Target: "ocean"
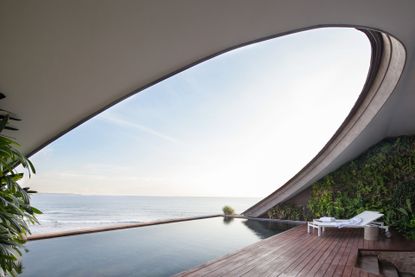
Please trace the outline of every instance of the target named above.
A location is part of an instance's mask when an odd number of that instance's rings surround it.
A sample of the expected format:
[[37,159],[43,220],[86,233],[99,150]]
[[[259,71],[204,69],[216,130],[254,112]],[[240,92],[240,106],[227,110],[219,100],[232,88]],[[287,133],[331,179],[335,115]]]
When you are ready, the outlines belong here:
[[125,223],[135,223],[166,219],[217,214],[222,213],[223,206],[228,205],[234,208],[237,213],[241,213],[261,199],[259,198],[236,198],[214,197],[160,197],[138,196],[116,196],[61,194],[47,194],[39,193],[31,196],[32,205],[40,210],[44,213],[38,216],[39,225],[33,225],[30,227],[32,234],[79,229],[87,227],[94,227]]

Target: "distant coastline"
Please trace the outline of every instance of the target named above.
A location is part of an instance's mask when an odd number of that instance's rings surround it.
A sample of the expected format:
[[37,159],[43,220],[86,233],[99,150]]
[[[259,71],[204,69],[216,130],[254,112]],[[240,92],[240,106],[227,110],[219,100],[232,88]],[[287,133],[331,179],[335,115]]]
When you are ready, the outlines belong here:
[[193,197],[179,196],[175,197],[171,196],[145,196],[123,195],[95,195],[56,193],[39,193],[32,195],[32,204],[45,213],[39,216],[40,225],[31,226],[32,234],[36,234],[72,230],[78,230],[83,228],[100,227],[117,224],[135,224],[150,221],[209,215],[221,213],[221,210],[224,205],[231,205],[239,214],[260,200],[260,198],[234,197],[203,197],[197,196]]
[[166,195],[149,195],[117,194],[85,194],[77,193],[55,192],[38,192],[30,195],[33,195],[31,196],[42,195],[64,195],[85,196],[101,196],[122,197],[150,197],[171,198],[215,198],[236,199],[256,199],[260,200],[264,197],[253,197],[231,196],[190,196],[180,195],[176,196]]

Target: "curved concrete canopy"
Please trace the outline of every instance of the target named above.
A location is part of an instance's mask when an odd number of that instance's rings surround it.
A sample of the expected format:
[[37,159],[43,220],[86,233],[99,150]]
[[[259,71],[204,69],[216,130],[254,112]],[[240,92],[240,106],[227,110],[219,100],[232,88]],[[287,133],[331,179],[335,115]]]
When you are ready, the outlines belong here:
[[274,206],[289,199],[310,186],[316,181],[358,155],[367,147],[371,145],[379,139],[380,133],[367,132],[376,122],[376,117],[382,114],[381,111],[387,105],[387,101],[393,96],[394,89],[400,78],[405,62],[405,50],[402,44],[388,35],[384,34],[379,37],[375,34],[373,35],[379,39],[372,41],[372,68],[368,79],[361,95],[350,113],[336,133],[319,153],[299,172],[285,184],[273,193],[244,212],[245,215],[252,216],[261,216]]
[[0,90],[8,97],[1,101],[1,107],[17,114],[23,121],[15,125],[21,130],[13,134],[21,144],[25,153],[31,154],[100,111],[132,94],[196,63],[219,53],[256,41],[304,29],[322,26],[357,26],[379,30],[390,34],[401,42],[406,49],[407,61],[394,93],[360,135],[358,140],[342,154],[350,158],[384,137],[414,133],[415,99],[414,59],[415,39],[415,1],[310,1],[306,0],[288,1],[213,0],[205,1],[179,0],[175,1],[89,0],[57,1],[53,0],[25,1],[1,0],[0,7]]

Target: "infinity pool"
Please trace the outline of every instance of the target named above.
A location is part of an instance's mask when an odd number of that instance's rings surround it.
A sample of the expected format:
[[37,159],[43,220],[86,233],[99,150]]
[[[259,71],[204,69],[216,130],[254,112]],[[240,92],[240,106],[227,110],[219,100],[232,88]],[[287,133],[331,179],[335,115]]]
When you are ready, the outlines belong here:
[[169,276],[232,252],[265,238],[281,232],[295,226],[283,223],[268,222],[252,220],[236,219],[228,221],[221,217],[128,229],[34,241],[29,241],[26,245],[29,252],[24,254],[23,261],[23,272],[21,276],[127,276]]

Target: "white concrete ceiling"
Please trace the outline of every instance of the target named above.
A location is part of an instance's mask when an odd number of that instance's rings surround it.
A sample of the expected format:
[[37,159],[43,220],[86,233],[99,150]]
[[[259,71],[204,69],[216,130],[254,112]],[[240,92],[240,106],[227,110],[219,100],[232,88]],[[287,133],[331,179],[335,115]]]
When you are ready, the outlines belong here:
[[370,139],[364,139],[355,149],[364,149],[383,137],[414,133],[415,70],[414,63],[415,35],[415,1],[405,1],[329,1],[223,0],[198,1],[190,0],[163,1],[159,0],[140,1],[134,0],[69,0],[65,1],[47,0],[28,1],[0,0],[0,90],[8,97],[0,102],[0,107],[15,112],[23,121],[15,125],[21,130],[12,134],[22,145],[24,152],[30,154],[112,104],[193,64],[225,51],[252,42],[307,28],[322,26],[359,26],[376,29],[390,34],[402,42],[407,52],[407,59],[403,74],[391,99],[368,129]]

